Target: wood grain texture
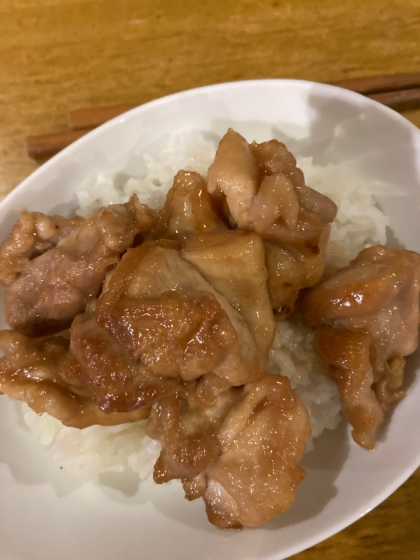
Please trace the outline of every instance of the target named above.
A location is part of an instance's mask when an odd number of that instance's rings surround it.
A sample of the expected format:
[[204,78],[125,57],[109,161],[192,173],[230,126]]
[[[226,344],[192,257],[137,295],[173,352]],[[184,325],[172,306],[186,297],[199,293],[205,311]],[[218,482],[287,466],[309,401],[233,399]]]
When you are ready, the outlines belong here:
[[[33,135],[64,130],[68,110],[83,107],[141,103],[173,92],[217,82],[257,78],[289,77],[326,81],[369,75],[420,71],[420,0],[288,0],[182,0],[0,0],[0,196],[4,196],[38,166],[25,155],[24,138]],[[383,504],[346,530],[310,550],[296,556],[295,560],[363,560],[367,559],[396,560],[420,560],[420,509],[417,502],[420,491],[420,471],[414,476]],[[420,110],[405,113],[408,118],[420,126]]]

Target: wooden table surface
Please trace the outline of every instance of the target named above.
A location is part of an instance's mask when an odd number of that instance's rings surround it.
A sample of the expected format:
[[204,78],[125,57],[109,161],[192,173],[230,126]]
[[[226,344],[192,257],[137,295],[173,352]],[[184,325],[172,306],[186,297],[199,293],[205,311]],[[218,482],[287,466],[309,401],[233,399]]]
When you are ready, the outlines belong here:
[[[0,0],[0,196],[5,195],[38,166],[25,156],[24,141],[25,136],[65,129],[67,109],[122,103],[141,103],[173,92],[217,82],[258,78],[300,78],[319,81],[331,81],[360,76],[396,72],[420,72],[420,0],[239,0]],[[344,531],[315,547],[296,556],[296,560],[361,560],[375,558],[383,560],[420,560],[420,470],[376,510]],[[420,126],[420,110],[405,115]]]

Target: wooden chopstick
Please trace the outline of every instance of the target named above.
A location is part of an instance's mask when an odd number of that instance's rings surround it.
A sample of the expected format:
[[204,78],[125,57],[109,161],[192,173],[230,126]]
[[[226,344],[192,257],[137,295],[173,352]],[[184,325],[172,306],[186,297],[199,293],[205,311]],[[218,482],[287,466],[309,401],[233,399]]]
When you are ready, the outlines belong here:
[[397,111],[407,110],[415,108],[420,105],[420,87],[416,88],[398,91],[383,92],[369,95],[370,98]]
[[[394,97],[390,96],[376,98],[373,94],[401,90],[407,90],[413,88],[420,88],[420,73],[385,75],[343,80],[331,84],[366,95],[386,105],[393,107],[393,103],[399,106],[401,105],[403,96]],[[115,117],[135,107],[131,105],[118,105],[114,106],[81,109],[68,112],[68,120],[69,128],[75,130],[86,128],[93,128],[101,125]],[[418,92],[405,96],[411,101],[417,101]]]
[[71,130],[77,130],[90,128],[94,128],[120,115],[133,108],[135,106],[129,105],[118,105],[114,106],[109,106],[93,108],[73,110],[68,113],[68,125]]
[[420,72],[418,73],[395,74],[389,75],[383,75],[342,80],[337,82],[332,82],[332,85],[334,85],[360,93],[366,95],[386,92],[416,88],[420,88]]
[[[68,113],[68,122],[69,130],[59,133],[28,137],[26,141],[26,148],[29,156],[36,159],[48,157],[57,153],[94,128],[99,126],[133,108],[131,104],[73,110]],[[386,75],[343,80],[332,84],[366,95],[370,98],[375,100],[382,104],[399,111],[420,106],[420,73]]]
[[40,135],[27,137],[26,142],[26,149],[28,156],[34,159],[40,159],[54,155],[87,133],[92,129],[85,129],[83,130],[70,130],[57,133]]

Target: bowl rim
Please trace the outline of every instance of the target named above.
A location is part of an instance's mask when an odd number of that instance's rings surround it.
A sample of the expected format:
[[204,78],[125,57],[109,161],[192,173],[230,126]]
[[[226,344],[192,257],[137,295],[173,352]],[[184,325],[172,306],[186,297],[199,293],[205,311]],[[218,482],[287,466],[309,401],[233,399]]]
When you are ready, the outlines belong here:
[[133,108],[91,130],[52,157],[31,173],[10,191],[0,202],[0,208],[15,193],[19,193],[25,185],[55,165],[58,160],[70,156],[72,152],[103,133],[103,131],[113,127],[135,114],[167,103],[182,97],[187,98],[203,91],[214,92],[232,88],[248,88],[257,87],[264,83],[270,87],[276,86],[309,87],[315,86],[330,92],[339,92],[339,97],[347,97],[355,101],[363,99],[366,104],[381,110],[386,115],[406,127],[420,139],[420,129],[399,113],[388,107],[362,94],[331,84],[301,79],[277,78],[268,78],[266,79],[254,79],[224,82],[206,85],[176,92],[148,101]]

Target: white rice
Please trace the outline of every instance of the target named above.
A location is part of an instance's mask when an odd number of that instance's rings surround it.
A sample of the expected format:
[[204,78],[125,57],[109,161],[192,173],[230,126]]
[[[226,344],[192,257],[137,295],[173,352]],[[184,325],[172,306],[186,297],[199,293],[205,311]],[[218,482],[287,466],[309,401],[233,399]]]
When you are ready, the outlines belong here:
[[269,356],[267,371],[271,373],[280,373],[290,379],[292,387],[305,405],[309,413],[312,427],[312,436],[307,445],[307,453],[313,449],[313,439],[319,437],[325,429],[333,430],[339,425],[341,406],[336,384],[324,376],[326,366],[316,354],[312,346],[313,330],[301,320],[296,312],[287,320],[278,324],[274,341]]
[[[92,479],[103,473],[132,471],[143,478],[151,472],[160,451],[160,445],[145,435],[145,421],[114,427],[93,426],[82,430],[64,427],[58,420],[46,414],[38,417],[27,405],[23,405],[24,419],[30,429],[40,440],[41,444],[49,446],[60,465],[76,476],[86,479]],[[199,132],[189,132],[170,139],[164,149],[154,155],[148,154],[127,161],[120,169],[99,175],[77,192],[81,215],[89,215],[101,206],[126,202],[134,192],[144,202],[155,208],[162,206],[175,174],[181,169],[196,170],[206,178],[208,168],[215,155],[216,143],[205,139]],[[387,219],[376,206],[374,198],[366,185],[348,171],[330,165],[325,167],[314,165],[311,158],[297,159],[309,186],[330,197],[338,206],[337,218],[333,224],[327,254],[327,264],[331,269],[345,266],[364,247],[378,243],[385,244]],[[308,409],[312,423],[313,435],[306,451],[313,449],[313,439],[319,437],[325,429],[334,430],[339,423],[341,406],[335,384],[323,375],[326,366],[316,355],[312,346],[312,330],[295,315],[279,324],[269,357],[268,372],[278,372],[290,378],[293,387]]]
[[137,194],[141,202],[147,204],[152,208],[158,208],[163,206],[167,193],[172,185],[174,177],[179,170],[183,169],[197,172],[206,178],[208,168],[214,158],[216,151],[216,143],[204,139],[203,135],[197,132],[190,132],[171,137],[163,149],[154,155],[145,153],[137,158],[128,158],[123,164],[124,170],[120,169],[96,176],[77,192],[78,201],[80,208],[79,213],[84,216],[89,216],[99,208],[111,204],[121,204],[127,202],[132,194]]
[[298,164],[304,173],[307,185],[325,195],[335,202],[338,208],[337,216],[331,227],[331,232],[326,254],[326,266],[335,269],[345,266],[363,249],[369,246],[386,243],[386,227],[389,222],[387,218],[376,205],[374,198],[367,185],[349,171],[332,165],[322,166],[314,165],[311,158],[298,158]]

